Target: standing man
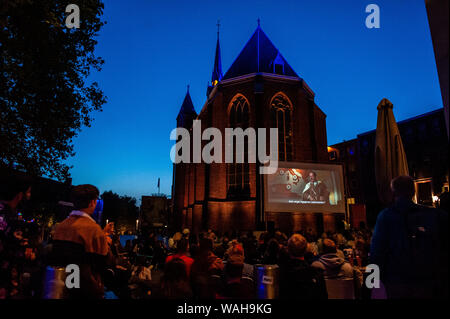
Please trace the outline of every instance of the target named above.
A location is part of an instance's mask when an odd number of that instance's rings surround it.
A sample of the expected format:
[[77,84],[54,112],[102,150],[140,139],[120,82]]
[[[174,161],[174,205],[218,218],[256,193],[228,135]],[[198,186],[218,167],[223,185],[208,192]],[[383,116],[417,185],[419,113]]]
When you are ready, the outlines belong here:
[[109,245],[112,242],[110,236],[113,232],[113,224],[109,223],[103,231],[98,224],[91,217],[95,209],[99,193],[98,189],[92,185],[85,184],[74,187],[71,194],[71,198],[75,208],[66,219],[57,226],[54,232],[53,241],[53,248],[50,260],[50,265],[65,267],[70,264],[78,265],[80,270],[80,285],[79,289],[75,288],[67,289],[69,298],[76,298],[99,299],[103,298],[104,292],[103,281],[102,277],[111,256],[111,251]]
[[415,187],[413,179],[408,176],[400,176],[392,180],[391,185],[394,201],[392,206],[383,210],[378,216],[372,239],[370,255],[371,263],[379,266],[381,279],[386,289],[387,298],[442,298],[448,295],[448,238],[447,234],[448,222],[448,214],[443,211],[430,207],[415,204],[412,199],[415,194]]

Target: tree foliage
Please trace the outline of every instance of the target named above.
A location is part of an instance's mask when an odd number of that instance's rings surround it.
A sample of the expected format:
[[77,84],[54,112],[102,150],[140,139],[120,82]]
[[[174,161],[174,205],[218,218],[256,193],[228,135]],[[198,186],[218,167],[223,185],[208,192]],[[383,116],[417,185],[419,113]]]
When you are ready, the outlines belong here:
[[31,174],[53,177],[63,180],[69,176],[69,168],[64,161],[74,154],[73,139],[84,126],[90,126],[92,119],[92,111],[100,111],[106,99],[96,82],[89,82],[88,78],[92,70],[100,71],[104,59],[95,55],[96,37],[105,22],[101,20],[104,6],[101,0],[76,0],[80,10],[80,28],[68,29],[65,24],[66,17],[70,14],[65,12],[66,6],[74,1],[48,0],[2,0],[0,4],[0,165],[24,170]]
[[103,207],[103,221],[110,220],[108,221],[113,221],[116,223],[117,229],[123,228],[130,228],[134,227],[136,220],[139,216],[139,209],[136,203],[136,199],[132,197],[128,196],[121,196],[111,191],[105,191],[101,196],[104,204]]

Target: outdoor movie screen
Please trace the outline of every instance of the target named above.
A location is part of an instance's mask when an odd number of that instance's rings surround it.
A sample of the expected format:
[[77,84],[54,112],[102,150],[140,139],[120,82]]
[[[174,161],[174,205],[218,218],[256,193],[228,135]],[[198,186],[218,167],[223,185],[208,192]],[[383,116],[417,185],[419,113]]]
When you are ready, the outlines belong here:
[[343,175],[342,166],[333,164],[296,163],[292,162],[279,162],[276,173],[265,175],[265,211],[270,212],[326,212],[345,213],[345,205]]

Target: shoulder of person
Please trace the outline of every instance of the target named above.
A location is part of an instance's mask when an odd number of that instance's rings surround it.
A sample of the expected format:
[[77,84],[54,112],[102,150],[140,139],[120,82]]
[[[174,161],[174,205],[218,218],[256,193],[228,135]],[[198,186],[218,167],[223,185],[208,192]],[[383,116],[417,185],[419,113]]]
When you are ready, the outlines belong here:
[[103,230],[99,224],[98,224],[94,221],[86,218],[86,220],[84,224],[83,223],[83,227],[92,231],[96,233],[100,233],[104,234]]
[[400,211],[396,209],[392,206],[385,208],[378,214],[377,221],[380,220],[384,220],[395,217],[399,216],[400,212]]
[[311,267],[316,268],[323,269],[325,268],[323,263],[319,260],[317,260],[319,259],[315,260],[311,263]]
[[345,260],[341,266],[341,269],[345,271],[353,272],[354,269],[357,269],[353,267],[349,262]]

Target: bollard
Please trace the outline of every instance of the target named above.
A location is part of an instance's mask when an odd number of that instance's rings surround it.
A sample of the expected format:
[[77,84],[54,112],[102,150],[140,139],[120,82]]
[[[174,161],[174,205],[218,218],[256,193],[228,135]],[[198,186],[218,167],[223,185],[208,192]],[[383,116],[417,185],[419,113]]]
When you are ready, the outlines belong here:
[[256,286],[256,295],[258,299],[275,299],[279,297],[279,267],[276,265],[263,265],[259,264],[254,266],[254,274]]
[[47,266],[45,276],[44,282],[43,299],[64,299],[66,296],[66,291],[65,280],[67,275],[64,267],[57,267]]

